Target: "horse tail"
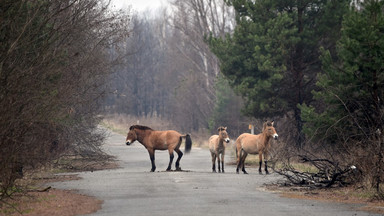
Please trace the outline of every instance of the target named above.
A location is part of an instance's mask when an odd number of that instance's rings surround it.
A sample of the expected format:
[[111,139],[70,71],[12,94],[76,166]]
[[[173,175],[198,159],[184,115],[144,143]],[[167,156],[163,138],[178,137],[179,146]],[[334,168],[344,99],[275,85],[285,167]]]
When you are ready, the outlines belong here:
[[186,138],[185,143],[185,152],[188,153],[191,151],[192,146],[192,142],[191,138],[189,134],[186,134],[185,137]]
[[[238,150],[239,152],[238,147],[240,141],[238,137],[235,142],[236,155],[236,159],[240,157],[238,156],[240,156]],[[241,153],[241,148],[240,150],[240,155]]]

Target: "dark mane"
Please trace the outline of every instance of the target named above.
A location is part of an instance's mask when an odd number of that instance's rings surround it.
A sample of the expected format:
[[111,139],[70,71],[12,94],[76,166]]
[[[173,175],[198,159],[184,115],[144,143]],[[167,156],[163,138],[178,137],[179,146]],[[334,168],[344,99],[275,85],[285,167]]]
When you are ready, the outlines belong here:
[[149,127],[141,125],[133,125],[128,129],[131,130],[135,129],[144,130],[154,130]]

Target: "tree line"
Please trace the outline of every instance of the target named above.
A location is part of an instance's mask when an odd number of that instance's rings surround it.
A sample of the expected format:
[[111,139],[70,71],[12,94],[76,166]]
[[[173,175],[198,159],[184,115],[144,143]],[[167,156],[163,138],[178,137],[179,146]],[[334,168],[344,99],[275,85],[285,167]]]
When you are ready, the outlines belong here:
[[[213,54],[205,40],[205,36],[211,33],[219,37],[223,37],[234,29],[234,10],[222,1],[202,0],[181,1],[173,1],[168,8],[160,8],[155,15],[149,12],[132,16],[133,35],[123,43],[128,57],[123,65],[115,71],[111,78],[111,87],[115,92],[108,97],[105,108],[107,113],[123,113],[138,117],[148,117],[157,116],[172,122],[176,127],[185,132],[197,131],[209,129],[215,131],[218,126],[227,124],[232,126],[233,131],[242,132],[248,127],[248,123],[236,123],[239,119],[245,121],[240,112],[242,100],[240,96],[236,96],[225,79],[218,81],[221,74],[217,57]],[[222,112],[222,106],[229,107],[228,111]]]
[[[364,1],[303,0],[299,1],[271,0],[216,0],[196,0],[182,1],[174,0],[170,9],[162,9],[159,16],[152,19],[147,16],[133,18],[135,33],[125,44],[128,52],[137,51],[133,53],[134,58],[126,58],[127,63],[113,75],[120,80],[113,84],[117,93],[110,97],[107,112],[119,112],[139,116],[158,116],[171,121],[183,131],[195,131],[208,128],[213,132],[218,126],[225,125],[234,137],[248,130],[249,123],[266,119],[275,119],[282,141],[298,158],[307,162],[330,162],[335,179],[343,179],[347,173],[348,167],[357,167],[353,182],[365,182],[379,190],[383,180],[382,117],[383,110],[382,95],[382,68],[383,62],[382,35],[383,1],[376,0]],[[328,170],[320,170],[327,174],[326,179],[332,176]],[[325,169],[331,169],[321,165]]]
[[[383,107],[384,25],[384,2],[379,0],[353,1],[313,1],[309,0],[295,1],[265,0],[256,1],[244,0],[228,0],[227,3],[236,9],[236,29],[224,38],[209,36],[209,43],[211,48],[221,61],[221,70],[227,79],[231,81],[231,86],[246,99],[245,106],[245,114],[261,118],[270,116],[283,117],[291,121],[292,128],[290,140],[285,140],[296,146],[295,152],[301,152],[300,159],[316,166],[320,171],[311,175],[296,172],[292,167],[288,166],[284,173],[296,183],[319,181],[317,185],[331,185],[336,182],[343,184],[350,182],[359,182],[366,186],[375,188],[379,195],[383,196],[384,165],[383,156],[384,152],[383,137]],[[347,179],[346,174],[353,171],[353,179]]]

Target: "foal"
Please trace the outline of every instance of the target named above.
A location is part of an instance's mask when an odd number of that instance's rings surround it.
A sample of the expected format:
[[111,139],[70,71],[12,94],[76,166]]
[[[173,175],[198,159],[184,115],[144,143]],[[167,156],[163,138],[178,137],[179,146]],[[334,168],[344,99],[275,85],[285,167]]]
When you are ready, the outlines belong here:
[[[227,127],[218,127],[219,135],[212,135],[209,139],[209,148],[211,153],[212,161],[212,172],[216,172],[215,165],[215,161],[217,156],[218,170],[219,172],[223,172],[224,174],[224,163],[225,147],[226,147],[224,142],[228,143],[230,140],[226,131]],[[222,166],[220,170],[220,153],[221,155],[221,160]]]
[[237,165],[236,172],[239,173],[239,168],[241,167],[244,174],[247,174],[244,167],[244,163],[246,158],[248,154],[259,154],[259,173],[262,174],[261,168],[262,164],[262,159],[264,155],[265,163],[265,170],[266,174],[269,174],[267,167],[268,153],[270,146],[269,142],[271,138],[277,139],[278,135],[274,127],[273,128],[274,121],[270,122],[265,121],[263,125],[263,130],[261,134],[255,135],[247,133],[244,133],[239,136],[236,141],[236,147]]

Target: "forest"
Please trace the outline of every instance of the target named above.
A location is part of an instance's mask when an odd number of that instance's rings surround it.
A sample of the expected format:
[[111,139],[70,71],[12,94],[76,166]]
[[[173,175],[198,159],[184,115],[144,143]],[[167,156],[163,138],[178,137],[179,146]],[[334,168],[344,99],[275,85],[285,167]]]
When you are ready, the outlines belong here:
[[[123,113],[133,117],[159,117],[164,121],[170,121],[175,127],[187,132],[204,130],[213,133],[218,126],[227,126],[231,136],[235,137],[244,132],[248,132],[248,125],[253,123],[258,131],[263,119],[274,119],[280,134],[278,160],[284,167],[278,171],[295,183],[315,181],[318,185],[347,184],[358,181],[368,187],[374,187],[382,195],[383,167],[383,146],[382,142],[383,116],[383,30],[383,1],[329,1],[229,0],[225,1],[203,0],[185,1],[172,1],[170,7],[160,10],[157,16],[139,16],[132,19],[135,33],[127,41],[127,54],[137,50],[123,67],[115,75],[115,93],[108,98],[106,113]],[[291,160],[307,162],[318,168],[319,172],[313,174],[299,173],[289,164]],[[358,167],[353,172],[349,167]]]
[[[274,120],[279,134],[278,147],[272,167],[295,184],[311,184],[321,187],[356,184],[376,191],[377,197],[384,199],[383,89],[384,85],[384,0],[294,0],[170,0],[168,5],[153,12],[136,13],[130,9],[110,10],[110,1],[86,0],[60,0],[40,1],[6,0],[1,2],[0,89],[0,148],[1,196],[5,196],[25,168],[38,167],[64,155],[77,154],[89,157],[102,155],[100,148],[104,135],[97,128],[103,116],[124,115],[131,119],[155,118],[185,133],[207,134],[214,133],[219,126],[228,127],[228,133],[234,139],[243,132],[249,132],[248,125],[254,123],[258,132],[264,119]],[[299,172],[290,163],[298,161],[307,163],[317,167],[317,173]],[[282,164],[278,169],[274,164]]]

